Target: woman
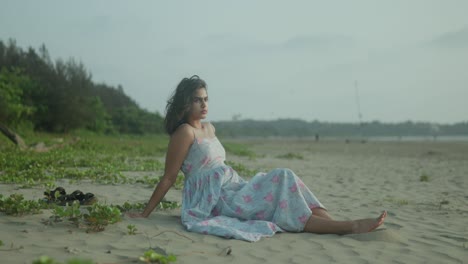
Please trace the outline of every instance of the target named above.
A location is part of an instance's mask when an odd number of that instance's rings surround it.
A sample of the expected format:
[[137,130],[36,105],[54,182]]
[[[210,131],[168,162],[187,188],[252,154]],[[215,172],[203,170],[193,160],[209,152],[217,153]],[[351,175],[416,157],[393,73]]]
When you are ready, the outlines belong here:
[[181,216],[183,225],[190,231],[250,241],[256,241],[263,237],[268,237],[277,232],[307,232],[325,234],[342,234],[370,232],[382,224],[386,216],[385,210],[379,217],[349,221],[334,221],[324,207],[314,195],[290,169],[276,169],[268,173],[258,173],[248,182],[244,180],[230,167],[224,164],[225,151],[215,135],[215,129],[210,123],[202,122],[208,114],[208,99],[206,83],[196,75],[181,81],[166,106],[165,128],[170,137],[166,159],[164,176],[155,189],[143,213],[129,213],[129,217],[148,217],[174,183],[180,170],[184,172],[185,178]]

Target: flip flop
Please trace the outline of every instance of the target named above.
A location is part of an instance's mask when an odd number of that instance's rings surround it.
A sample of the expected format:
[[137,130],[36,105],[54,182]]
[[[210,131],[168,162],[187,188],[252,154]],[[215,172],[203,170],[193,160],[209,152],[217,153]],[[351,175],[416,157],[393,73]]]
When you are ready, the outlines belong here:
[[64,206],[68,204],[72,204],[74,201],[78,201],[82,205],[90,205],[96,202],[97,198],[92,193],[88,193],[84,194],[81,190],[76,190],[70,194],[67,195],[65,189],[62,187],[57,187],[55,190],[43,192],[45,196],[44,201],[48,203],[54,203],[58,205]]
[[45,196],[44,201],[49,202],[47,203],[54,202],[61,197],[65,196],[66,194],[66,192],[64,188],[62,187],[58,187],[51,191],[45,191],[44,194]]
[[79,201],[81,205],[90,205],[96,202],[97,200],[93,193],[88,193],[84,194],[83,192],[79,190],[75,190],[74,192],[69,195],[67,195],[67,200],[68,202]]

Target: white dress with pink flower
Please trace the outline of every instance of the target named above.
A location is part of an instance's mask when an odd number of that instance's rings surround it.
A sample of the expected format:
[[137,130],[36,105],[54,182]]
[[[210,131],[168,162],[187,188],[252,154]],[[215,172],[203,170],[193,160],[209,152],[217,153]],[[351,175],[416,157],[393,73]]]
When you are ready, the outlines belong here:
[[230,167],[224,164],[225,158],[225,150],[216,137],[211,139],[195,139],[182,166],[185,177],[181,217],[183,225],[190,231],[249,241],[257,241],[263,237],[269,237],[278,232],[299,232],[303,230],[306,222],[312,213],[311,209],[318,207],[325,208],[314,195],[290,169],[276,169],[266,173],[258,173],[249,181],[244,180]]

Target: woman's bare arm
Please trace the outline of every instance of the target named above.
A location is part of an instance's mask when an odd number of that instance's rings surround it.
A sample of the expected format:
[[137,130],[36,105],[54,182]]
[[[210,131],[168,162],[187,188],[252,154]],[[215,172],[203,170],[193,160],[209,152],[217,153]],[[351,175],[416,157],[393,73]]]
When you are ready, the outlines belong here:
[[181,125],[171,136],[166,156],[164,176],[157,185],[146,207],[142,213],[129,213],[128,216],[133,217],[148,217],[164,197],[175,182],[179,171],[191,145],[194,139],[194,134],[192,128],[188,125]]

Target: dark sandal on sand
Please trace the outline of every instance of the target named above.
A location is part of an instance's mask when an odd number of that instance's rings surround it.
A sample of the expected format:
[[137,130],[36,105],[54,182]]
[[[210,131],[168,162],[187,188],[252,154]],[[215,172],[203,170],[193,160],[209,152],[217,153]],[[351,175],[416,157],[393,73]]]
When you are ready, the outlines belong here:
[[73,194],[67,195],[67,200],[72,202],[75,201],[79,201],[81,205],[90,205],[96,202],[97,200],[94,195],[95,194],[89,193],[84,194],[84,193],[78,190],[77,190],[72,193]]
[[77,190],[72,193],[67,195],[65,189],[61,187],[57,187],[57,188],[51,191],[44,192],[45,197],[44,201],[48,203],[53,203],[64,206],[68,204],[71,205],[74,201],[78,201],[82,205],[90,205],[96,202],[97,200],[93,193],[88,193],[84,194],[82,191]]
[[46,197],[44,198],[48,201],[54,201],[58,198],[62,196],[66,195],[66,193],[65,189],[61,187],[57,187],[57,188],[51,191],[45,191],[44,194]]

